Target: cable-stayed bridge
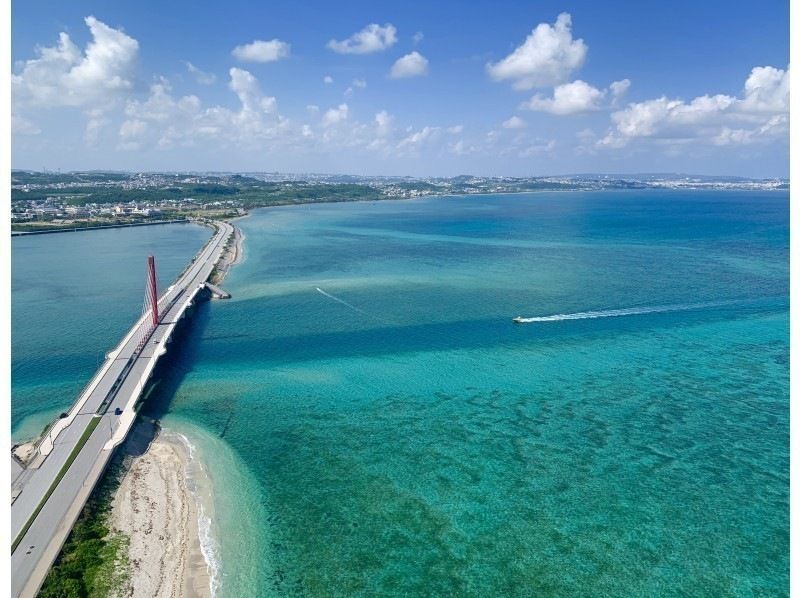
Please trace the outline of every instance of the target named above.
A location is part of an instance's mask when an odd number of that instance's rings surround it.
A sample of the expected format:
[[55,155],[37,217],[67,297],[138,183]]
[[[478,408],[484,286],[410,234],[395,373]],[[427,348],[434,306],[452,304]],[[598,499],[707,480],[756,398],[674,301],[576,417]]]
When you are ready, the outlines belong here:
[[205,287],[214,266],[220,258],[234,230],[229,223],[220,223],[214,235],[175,282],[159,298],[157,289],[154,258],[148,257],[142,315],[116,347],[109,353],[103,364],[83,390],[66,416],[55,421],[38,443],[34,454],[25,467],[12,457],[11,512],[11,584],[12,596],[35,596],[85,503],[109,462],[115,447],[124,441],[136,418],[136,404],[160,357],[167,352],[167,344],[177,324]]

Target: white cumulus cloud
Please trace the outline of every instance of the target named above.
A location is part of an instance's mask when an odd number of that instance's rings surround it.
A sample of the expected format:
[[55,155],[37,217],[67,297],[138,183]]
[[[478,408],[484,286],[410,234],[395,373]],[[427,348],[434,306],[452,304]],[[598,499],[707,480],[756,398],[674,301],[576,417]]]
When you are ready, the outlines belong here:
[[698,96],[690,101],[665,97],[629,104],[625,109],[612,113],[613,127],[605,137],[598,141],[600,147],[622,147],[636,139],[650,138],[670,142],[688,141],[693,140],[718,145],[745,144],[785,137],[788,131],[789,89],[789,71],[768,66],[753,68],[745,83],[742,98],[723,94]]
[[197,67],[189,61],[185,61],[185,65],[188,71],[195,79],[199,83],[204,85],[208,85],[212,84],[216,81],[216,77],[213,73],[209,73],[202,70]]
[[327,47],[335,52],[342,54],[367,54],[382,51],[394,45],[397,41],[396,28],[392,25],[388,23],[382,26],[373,23],[368,25],[345,40],[339,41],[332,39],[328,42]]
[[352,81],[352,85],[347,88],[344,93],[345,96],[348,97],[353,95],[355,89],[363,89],[367,87],[366,81],[362,79],[355,79]]
[[123,121],[119,131],[119,135],[123,140],[140,138],[147,132],[148,126],[145,121],[136,119]]
[[557,115],[567,115],[590,111],[599,109],[605,92],[598,89],[581,80],[575,81],[554,87],[553,98],[544,97],[540,94],[535,94],[528,102],[524,103],[519,107],[534,111],[542,111]]
[[348,118],[349,110],[347,103],[341,103],[338,107],[329,109],[323,116],[322,123],[324,127],[329,127],[340,123],[344,121]]
[[537,141],[519,150],[518,155],[521,158],[527,158],[544,154],[548,154],[554,150],[556,146],[555,140],[550,140],[548,141]]
[[508,119],[502,123],[502,127],[506,129],[520,129],[526,127],[525,121],[519,117],[515,115]]
[[[552,97],[547,97],[537,93],[528,101],[521,104],[520,108],[536,111],[541,111],[560,116],[583,113],[616,106],[631,85],[628,79],[612,82],[607,89],[601,90],[581,80],[576,80],[572,82],[559,85],[554,88]],[[603,101],[610,93],[611,97],[610,104]]]
[[788,111],[789,89],[789,70],[784,71],[770,66],[753,68],[750,75],[746,81],[744,88],[745,92],[742,107],[749,112],[784,112]]
[[524,43],[499,62],[487,64],[487,72],[496,81],[512,80],[514,89],[524,90],[560,84],[566,80],[572,72],[583,65],[588,49],[582,39],[573,40],[571,29],[571,16],[567,13],[561,13],[554,24],[541,23],[529,34]]
[[394,119],[385,109],[375,114],[376,134],[381,137],[388,135],[391,131],[391,126]]
[[276,98],[269,96],[264,96],[261,92],[256,78],[249,72],[245,70],[234,67],[229,70],[230,79],[229,87],[238,97],[242,105],[243,109],[247,111],[271,113],[277,111],[277,103]]
[[15,102],[32,104],[45,107],[72,106],[78,107],[97,106],[105,108],[133,88],[133,73],[139,46],[137,41],[120,30],[112,28],[91,15],[83,19],[93,37],[83,52],[73,43],[67,33],[61,32],[57,46],[39,48],[37,58],[24,61],[19,72],[11,75],[11,83]]
[[471,154],[477,151],[478,148],[466,142],[462,139],[460,139],[447,145],[447,149],[450,153],[461,156]]
[[215,147],[228,147],[233,146],[241,148],[262,147],[284,137],[289,124],[277,111],[276,98],[262,94],[255,76],[245,70],[231,67],[228,87],[240,100],[239,110],[233,110],[217,105],[204,108],[198,96],[191,95],[175,98],[168,81],[162,78],[151,86],[149,96],[145,101],[128,100],[124,112],[126,119],[119,128],[119,149],[136,150],[150,145],[160,149],[192,146],[199,142],[213,143]]
[[409,151],[414,153],[423,145],[438,139],[440,132],[440,128],[435,126],[426,126],[417,131],[411,132],[397,144],[397,149],[402,152]]
[[248,44],[236,46],[232,51],[232,55],[239,60],[245,62],[254,62],[263,63],[274,62],[289,56],[290,52],[290,44],[278,39],[273,39],[268,41],[262,40],[256,40]]
[[323,82],[326,84],[332,84],[334,81],[333,77],[329,76],[331,75],[326,75],[325,77],[324,75]]
[[107,128],[111,124],[111,120],[105,116],[105,110],[102,108],[97,108],[89,110],[87,114],[89,118],[86,124],[84,132],[84,140],[87,146],[96,146],[101,135]]
[[630,80],[626,78],[622,80],[612,82],[609,86],[610,91],[615,99],[624,96],[627,92],[631,84]]
[[391,68],[390,77],[395,79],[402,78],[406,78],[424,75],[428,73],[428,60],[417,51],[413,51],[398,59]]

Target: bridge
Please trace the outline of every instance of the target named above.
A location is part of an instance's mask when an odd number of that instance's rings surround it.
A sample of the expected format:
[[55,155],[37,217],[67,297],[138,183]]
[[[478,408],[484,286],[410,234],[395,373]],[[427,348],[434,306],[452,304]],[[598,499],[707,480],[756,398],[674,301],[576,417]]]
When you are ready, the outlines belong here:
[[11,512],[11,589],[13,597],[32,597],[36,595],[82,509],[109,462],[115,448],[124,441],[136,419],[136,405],[160,357],[165,354],[175,327],[206,285],[213,268],[222,255],[234,229],[229,223],[219,223],[216,233],[173,284],[158,298],[153,257],[148,260],[147,281],[142,315],[116,347],[108,353],[105,361],[81,393],[67,414],[54,422],[40,440],[26,466],[12,457]]

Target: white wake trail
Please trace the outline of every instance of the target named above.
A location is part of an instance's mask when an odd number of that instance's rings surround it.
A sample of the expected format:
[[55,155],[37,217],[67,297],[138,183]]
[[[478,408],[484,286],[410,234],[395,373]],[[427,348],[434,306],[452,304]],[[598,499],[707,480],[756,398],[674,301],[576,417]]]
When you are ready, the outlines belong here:
[[710,302],[706,303],[682,304],[632,308],[580,312],[565,314],[558,314],[525,318],[520,318],[514,321],[522,323],[553,322],[558,321],[591,319],[600,318],[629,316],[656,313],[683,311],[714,307],[725,305],[725,302]]
[[369,315],[364,311],[353,305],[335,296],[330,294],[318,287],[315,289],[320,293],[329,298],[355,311],[364,315]]

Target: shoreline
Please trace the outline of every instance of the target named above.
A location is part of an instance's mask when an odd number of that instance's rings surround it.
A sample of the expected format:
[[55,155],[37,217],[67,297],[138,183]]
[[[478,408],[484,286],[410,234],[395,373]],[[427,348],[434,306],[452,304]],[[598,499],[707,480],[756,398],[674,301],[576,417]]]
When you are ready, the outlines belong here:
[[[391,201],[411,201],[438,198],[448,199],[458,197],[554,193],[593,192],[610,192],[667,191],[746,192],[756,191],[760,192],[789,191],[789,188],[775,187],[710,187],[689,185],[684,187],[655,186],[608,188],[599,188],[539,189],[496,191],[483,191],[476,193],[460,193],[456,192],[438,193],[429,193],[411,197],[376,197],[341,200],[279,201],[266,205],[257,205],[246,207],[247,211],[308,205],[347,203],[363,203]],[[91,230],[189,222],[193,222],[192,218],[170,220],[80,227],[67,226],[28,231],[12,230],[11,237],[57,233],[80,232]],[[246,217],[247,215],[224,219],[232,224],[234,220]]]
[[138,425],[131,447],[125,457],[128,464],[113,498],[109,523],[113,531],[128,536],[127,556],[129,577],[114,595],[120,596],[137,595],[153,596],[185,596],[189,598],[209,598],[214,595],[218,574],[213,556],[213,547],[201,533],[201,528],[207,527],[202,493],[211,491],[209,485],[203,485],[202,465],[196,462],[192,445],[183,435],[161,427],[155,422],[142,422]]
[[245,237],[241,229],[232,222],[228,222],[233,226],[233,241],[221,256],[208,280],[214,284],[221,284],[226,277],[232,267],[244,261],[244,255],[243,244]]
[[[268,205],[259,205],[248,207],[248,214],[257,210],[288,208],[305,206],[359,203],[408,202],[435,199],[447,199],[473,197],[483,197],[501,195],[531,195],[553,193],[563,194],[586,192],[619,193],[628,193],[644,191],[669,192],[682,191],[715,192],[764,192],[789,191],[789,189],[771,187],[751,189],[745,188],[735,188],[727,189],[723,188],[685,187],[643,187],[639,188],[555,189],[520,190],[496,192],[489,191],[477,193],[434,193],[404,198],[397,197],[377,198],[363,198],[347,200],[330,200],[295,202],[279,202]],[[228,221],[233,225],[233,218]]]
[[[138,422],[137,427],[149,441],[135,440],[125,459],[128,464],[113,498],[113,507],[110,521],[114,530],[126,535],[129,539],[128,549],[129,577],[116,596],[131,596],[206,598],[215,596],[219,581],[218,542],[211,532],[214,518],[213,489],[211,481],[190,440],[178,430],[162,429],[158,421]],[[209,280],[216,284],[224,280],[231,268],[244,260],[243,243],[245,236],[234,224],[233,242],[220,258]]]
[[49,229],[40,229],[28,231],[22,230],[11,230],[11,237],[20,236],[76,232],[80,232],[92,230],[104,230],[116,228],[121,228],[147,226],[182,223],[189,223],[193,221],[185,217],[184,219],[163,220],[147,222],[124,223],[116,224],[91,226],[75,227],[69,226],[53,227]]

